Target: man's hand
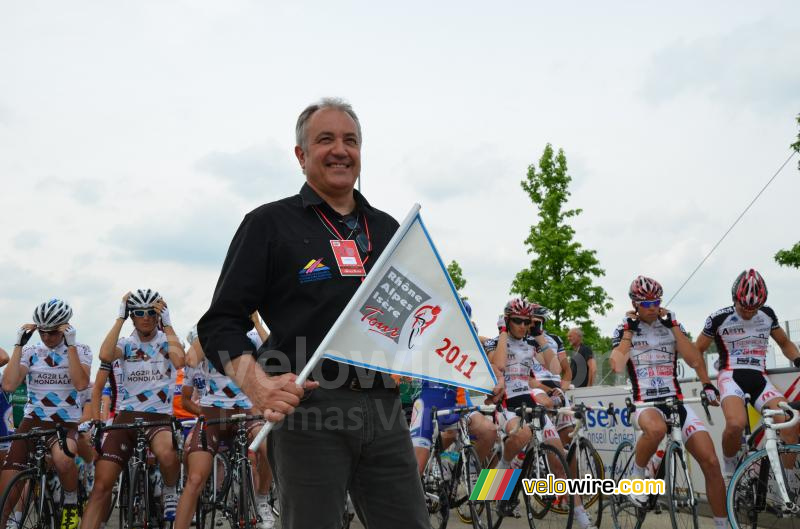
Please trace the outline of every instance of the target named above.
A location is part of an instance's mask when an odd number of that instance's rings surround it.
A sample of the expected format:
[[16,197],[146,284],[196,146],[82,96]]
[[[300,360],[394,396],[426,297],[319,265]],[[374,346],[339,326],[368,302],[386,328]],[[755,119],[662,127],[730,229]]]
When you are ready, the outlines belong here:
[[678,322],[674,319],[674,315],[671,312],[664,308],[659,308],[659,320],[664,327],[671,329],[679,326]]
[[507,322],[505,317],[504,316],[500,316],[497,323],[498,330],[499,334],[501,334],[505,332],[507,332]]
[[626,318],[624,326],[624,330],[626,330],[634,332],[638,331],[639,327],[639,322],[638,315],[633,311],[628,311],[626,314]]
[[72,325],[68,324],[63,324],[57,329],[63,333],[65,342],[68,347],[76,346],[76,329]]
[[720,406],[720,391],[710,382],[708,382],[703,385],[703,390],[708,400],[710,405],[715,406]]
[[484,403],[487,404],[495,404],[501,402],[505,394],[505,380],[503,376],[499,376],[501,377],[497,377],[497,383],[494,387],[491,395],[487,396]]
[[543,322],[540,320],[533,320],[533,324],[530,329],[530,334],[535,337],[543,335]]
[[161,320],[162,326],[166,327],[168,326],[172,326],[169,310],[165,300],[162,298],[155,303],[155,309],[159,312]]
[[291,373],[274,376],[268,376],[261,371],[253,382],[252,386],[248,388],[242,388],[251,401],[254,409],[262,413],[266,419],[272,422],[280,422],[288,415],[294,412],[304,394],[304,390],[312,390],[319,386],[319,382],[306,381],[302,388],[296,384],[297,374]]
[[118,319],[125,320],[129,317],[129,310],[127,304],[128,299],[132,293],[129,290],[123,297],[119,309],[118,315]]
[[22,347],[26,345],[35,330],[36,330],[37,326],[32,323],[27,324],[23,324],[17,331],[15,346],[20,346]]

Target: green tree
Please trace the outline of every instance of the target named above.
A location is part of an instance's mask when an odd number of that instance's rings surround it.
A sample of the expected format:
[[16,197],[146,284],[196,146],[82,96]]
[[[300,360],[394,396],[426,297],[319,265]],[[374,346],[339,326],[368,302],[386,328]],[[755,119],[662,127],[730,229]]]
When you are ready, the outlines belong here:
[[[789,267],[800,268],[800,242],[797,242],[791,249],[778,251],[774,257],[775,261],[780,265]],[[795,152],[800,153],[800,133],[799,131],[797,139],[790,147],[795,150]],[[798,114],[797,119],[798,126],[800,127],[800,114]],[[798,163],[798,168],[800,171],[800,160]]]
[[550,332],[563,333],[569,321],[584,329],[584,341],[599,354],[610,352],[610,341],[602,336],[591,320],[591,314],[605,314],[613,305],[609,296],[602,287],[594,283],[595,279],[605,275],[596,256],[596,251],[583,248],[581,244],[574,240],[575,231],[567,222],[581,213],[582,209],[564,209],[570,194],[569,185],[572,180],[567,171],[567,161],[562,148],[555,154],[551,145],[547,143],[537,169],[535,163],[529,166],[526,179],[521,182],[522,187],[538,209],[539,222],[532,226],[525,242],[528,254],[534,255],[529,267],[518,272],[512,284],[511,291],[549,308],[553,316],[546,326]]
[[461,295],[461,290],[466,287],[467,282],[463,275],[463,271],[459,264],[453,259],[447,266],[447,271],[455,287],[457,292]]

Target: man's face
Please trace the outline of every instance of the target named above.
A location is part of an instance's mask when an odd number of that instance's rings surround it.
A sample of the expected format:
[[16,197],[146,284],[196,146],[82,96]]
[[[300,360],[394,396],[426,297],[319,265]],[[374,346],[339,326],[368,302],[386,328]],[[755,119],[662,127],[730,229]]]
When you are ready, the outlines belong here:
[[299,146],[295,147],[295,153],[310,185],[316,190],[326,194],[333,195],[352,190],[360,173],[360,143],[355,122],[347,113],[331,108],[325,108],[314,113],[308,121],[306,129],[306,151]]
[[137,309],[141,316],[137,315],[132,310],[131,315],[131,319],[135,329],[143,336],[150,336],[156,329],[158,321],[158,316],[156,311],[152,307],[145,309]]
[[752,319],[758,312],[759,308],[751,309],[746,308],[741,305],[737,300],[735,306],[736,311],[742,319],[747,320]]
[[39,334],[43,344],[50,349],[54,349],[56,347],[62,342],[63,338],[63,333],[56,329],[46,329],[48,330],[39,329]]
[[531,318],[515,315],[513,315],[508,318],[508,333],[514,338],[519,340],[525,337],[531,324]]
[[581,339],[577,332],[573,331],[575,330],[570,330],[568,333],[567,338],[573,348],[577,348],[580,344],[581,343]]

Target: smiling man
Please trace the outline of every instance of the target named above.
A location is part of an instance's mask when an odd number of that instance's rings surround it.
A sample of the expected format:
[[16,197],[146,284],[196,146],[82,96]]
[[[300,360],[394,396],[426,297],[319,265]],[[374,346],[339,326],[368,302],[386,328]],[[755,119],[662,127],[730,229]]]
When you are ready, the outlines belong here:
[[[282,527],[290,529],[340,526],[349,489],[359,515],[368,527],[395,528],[422,528],[428,526],[423,495],[409,434],[397,390],[390,378],[361,371],[361,378],[354,368],[325,359],[314,371],[315,382],[306,382],[306,393],[295,384],[296,376],[321,342],[399,226],[389,215],[372,207],[354,187],[360,174],[362,134],[358,118],[350,105],[338,99],[325,99],[304,109],[297,120],[295,155],[307,180],[297,195],[264,205],[246,215],[231,244],[210,307],[198,325],[202,349],[217,369],[229,375],[252,401],[254,409],[275,421],[284,420],[269,436],[269,456],[280,490]],[[246,333],[253,326],[249,316],[257,309],[272,333],[256,355]]]

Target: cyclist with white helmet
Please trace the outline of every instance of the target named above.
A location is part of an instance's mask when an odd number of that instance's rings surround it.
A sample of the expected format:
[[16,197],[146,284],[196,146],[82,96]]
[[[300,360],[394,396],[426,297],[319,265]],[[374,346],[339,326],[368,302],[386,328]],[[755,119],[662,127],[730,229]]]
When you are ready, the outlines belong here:
[[[777,342],[782,352],[796,367],[800,367],[800,352],[781,327],[773,309],[766,305],[768,291],[763,278],[755,269],[742,271],[733,283],[731,291],[733,305],[721,309],[708,316],[703,330],[696,340],[697,349],[702,353],[715,341],[719,355],[718,383],[721,393],[722,410],[726,420],[726,425],[722,439],[724,475],[729,480],[736,467],[742,432],[748,419],[744,403],[745,393],[750,395],[752,405],[760,412],[765,408],[777,409],[779,403],[787,400],[783,395],[770,381],[766,374],[766,356],[769,346],[769,336]],[[797,429],[784,429],[779,432],[786,443],[798,443]],[[775,416],[776,422],[782,422],[782,416]]]
[[[58,299],[52,299],[37,306],[33,315],[33,323],[22,325],[17,332],[17,337],[12,356],[4,372],[2,387],[4,391],[12,392],[27,378],[28,401],[25,407],[25,417],[15,433],[29,432],[32,428],[53,429],[58,422],[67,429],[67,447],[71,452],[76,453],[77,427],[82,412],[79,394],[88,387],[92,356],[90,348],[76,341],[76,328],[69,324],[73,311],[67,303]],[[77,502],[78,470],[73,459],[65,455],[53,436],[48,442],[51,452],[53,464],[58,474],[64,496],[61,527],[73,529],[79,525]],[[12,477],[27,468],[28,455],[33,449],[33,442],[19,440],[12,443],[0,476],[0,490],[4,490]],[[37,329],[42,342],[35,344],[27,343]],[[5,527],[10,512],[3,512],[0,527]],[[10,498],[16,497],[22,491],[12,490]],[[15,504],[13,500],[5,503],[8,509]]]
[[[184,382],[203,385],[199,414],[209,420],[225,418],[241,413],[252,414],[252,403],[237,385],[225,373],[220,373],[206,359],[198,338],[195,325],[187,337],[190,345],[187,355],[187,370]],[[206,429],[206,446],[203,448],[197,424],[187,436],[185,449],[186,459],[186,482],[178,506],[174,529],[188,529],[196,509],[199,496],[212,470],[213,456],[222,444],[232,445],[237,428],[236,424],[207,424]],[[253,463],[257,473],[255,502],[260,520],[259,529],[271,529],[275,523],[268,497],[272,477],[269,468],[266,451],[267,443],[262,443]],[[263,342],[262,337],[266,332],[261,325],[256,311],[251,317],[256,327],[247,333],[256,350]],[[264,421],[251,421],[247,425],[251,441],[256,436]]]
[[[0,438],[14,433],[13,412],[13,408],[10,394],[0,390]],[[0,444],[0,468],[5,460],[6,454],[10,446],[10,442],[4,442]],[[0,367],[4,366],[9,362],[9,357],[6,351],[0,347]],[[2,373],[0,373],[0,386],[2,383]]]
[[[610,359],[611,368],[620,373],[627,370],[631,383],[635,402],[645,402],[672,397],[682,398],[676,367],[679,354],[697,373],[710,400],[716,401],[719,393],[710,382],[701,356],[672,311],[660,306],[664,289],[655,279],[639,276],[630,284],[629,293],[633,310],[627,312],[625,320],[615,329],[612,339],[613,350]],[[688,451],[699,464],[705,477],[706,492],[714,519],[715,528],[726,528],[725,490],[718,460],[711,437],[705,425],[690,408],[680,404],[679,413],[683,440]],[[636,444],[632,478],[644,479],[645,468],[668,431],[666,420],[672,410],[662,404],[652,408],[639,408],[632,419],[643,432]],[[631,494],[630,499],[642,508],[649,497],[644,494]]]
[[[520,419],[513,410],[522,406],[532,406],[538,404],[546,406],[552,405],[544,389],[538,386],[534,378],[535,371],[543,367],[550,372],[560,373],[560,367],[555,348],[543,331],[541,323],[534,325],[534,313],[538,306],[520,298],[514,298],[507,303],[498,324],[499,335],[495,338],[486,340],[483,344],[491,363],[502,372],[505,380],[506,410],[500,417],[501,427],[507,435],[497,469],[514,468],[522,462],[517,455],[532,438],[533,433],[528,424],[517,430]],[[566,457],[564,447],[550,418],[545,415],[544,441],[552,445]],[[580,501],[580,496],[575,496],[575,519],[581,529],[595,529],[594,525]],[[554,469],[558,473],[557,478],[566,478],[564,470]]]
[[[108,364],[121,359],[122,379],[121,403],[113,424],[131,424],[138,418],[148,421],[163,421],[171,418],[176,369],[184,366],[184,351],[173,328],[167,304],[157,291],[149,289],[141,289],[124,295],[115,322],[101,345],[100,360]],[[132,429],[110,430],[101,444],[101,456],[96,465],[95,483],[83,517],[82,529],[97,529],[109,506],[112,488],[123,468],[130,458],[135,445],[136,431]],[[164,482],[162,497],[165,520],[174,520],[177,503],[176,487],[179,474],[179,465],[169,426],[151,428],[147,434],[151,450],[157,459]],[[135,330],[128,336],[120,337],[123,325],[129,314]]]

